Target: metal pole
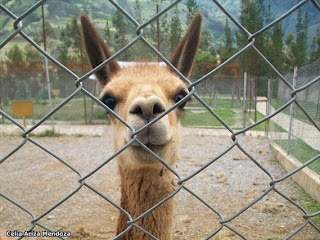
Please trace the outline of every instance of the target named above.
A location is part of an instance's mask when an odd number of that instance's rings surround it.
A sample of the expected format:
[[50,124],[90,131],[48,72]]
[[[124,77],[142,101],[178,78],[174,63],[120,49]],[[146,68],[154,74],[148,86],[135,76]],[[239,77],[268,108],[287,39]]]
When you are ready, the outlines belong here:
[[244,72],[243,89],[243,128],[247,127],[246,126],[247,105],[246,100],[247,102],[246,98],[247,92],[247,72]]
[[[48,60],[45,56],[45,68],[46,72],[47,86],[48,91],[49,105],[51,110],[53,109],[53,105],[52,101],[51,92],[50,80],[49,73],[48,64]],[[51,119],[52,131],[56,130],[54,128],[54,124],[53,117],[49,118]]]
[[[290,117],[289,128],[288,137],[287,150],[287,154],[291,153],[290,152],[290,144],[292,139],[293,125],[294,117],[293,119],[294,114],[294,110],[295,104],[294,101],[290,106]],[[297,77],[298,67],[296,67],[294,68],[293,81],[293,85],[294,89],[296,87],[296,83]]]
[[[80,49],[81,61],[81,65],[82,73],[83,75],[85,71],[84,70],[84,64],[83,49],[83,44],[81,34],[80,36]],[[86,97],[85,93],[84,95],[83,93],[84,110],[85,119],[85,123],[88,124],[87,115]],[[83,87],[85,87],[85,82],[83,82]]]
[[257,122],[257,93],[258,83],[257,83],[259,80],[257,75],[254,79],[252,91],[254,91],[254,96],[255,100],[254,98],[255,115],[255,122]]
[[[269,77],[268,80],[267,95],[266,112],[267,117],[271,112],[271,96],[272,98],[271,89],[271,80]],[[265,133],[267,137],[269,136],[270,126],[270,119],[268,119],[266,123],[266,133]]]
[[[48,65],[48,60],[45,56],[45,66],[46,74],[47,84],[48,92],[49,104],[51,111],[53,108],[51,93],[50,81]],[[45,25],[44,12],[44,8],[43,4],[41,5],[42,11],[42,22],[43,34],[43,38],[44,50],[47,51],[46,46],[46,38]],[[54,124],[53,117],[49,118],[51,119],[52,131],[54,131]]]
[[[91,107],[91,108],[89,120],[89,124],[92,124],[94,111],[94,104],[95,102],[92,98]],[[93,95],[97,94],[96,93],[97,84],[97,80],[94,80],[93,83]]]
[[[160,27],[159,18],[157,18],[157,50],[160,51]],[[156,11],[158,14],[160,10],[159,5],[158,3],[156,6]]]
[[43,35],[43,39],[44,49],[46,52],[46,36],[45,27],[44,12],[44,6],[43,6],[44,4],[41,5],[42,11],[42,21]]

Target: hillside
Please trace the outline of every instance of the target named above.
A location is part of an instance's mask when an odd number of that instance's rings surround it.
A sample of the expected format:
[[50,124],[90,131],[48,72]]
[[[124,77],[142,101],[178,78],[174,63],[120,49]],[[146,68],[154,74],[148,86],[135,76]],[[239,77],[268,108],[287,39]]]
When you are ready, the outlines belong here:
[[[104,0],[48,0],[45,5],[45,18],[54,28],[57,32],[56,35],[59,35],[61,29],[72,15],[78,16],[82,12],[87,12],[97,25],[103,29],[108,19],[110,21],[116,8],[110,3]],[[205,17],[204,28],[208,29],[213,35],[216,44],[220,44],[223,39],[226,15],[221,10],[216,7],[212,0],[197,0],[197,4]],[[320,15],[318,10],[314,7],[310,1],[302,7],[303,12],[309,11],[309,43],[316,35],[316,30],[320,28]],[[299,0],[288,1],[276,0],[264,0],[266,9],[269,5],[274,18],[277,18],[294,6]],[[23,22],[24,26],[27,26],[26,31],[31,35],[41,31],[42,24],[41,17],[41,8],[40,8],[26,18]],[[2,3],[18,16],[20,14],[37,2],[36,0],[20,1],[22,0],[2,0]],[[241,7],[241,0],[226,0],[220,2],[224,7],[239,20]],[[0,38],[4,38],[11,32],[13,21],[2,13],[0,16]],[[286,36],[289,33],[295,33],[296,18],[297,14],[296,11],[283,21],[283,29]],[[141,0],[143,18],[147,19],[154,15],[156,10],[153,1]],[[135,0],[119,0],[117,1],[129,14],[134,15],[134,6]],[[183,23],[185,22],[186,0],[178,4],[180,11],[180,17]],[[161,8],[165,8],[171,1],[162,1]],[[233,33],[239,29],[232,23],[230,26]],[[171,17],[173,11],[170,11],[168,15]]]

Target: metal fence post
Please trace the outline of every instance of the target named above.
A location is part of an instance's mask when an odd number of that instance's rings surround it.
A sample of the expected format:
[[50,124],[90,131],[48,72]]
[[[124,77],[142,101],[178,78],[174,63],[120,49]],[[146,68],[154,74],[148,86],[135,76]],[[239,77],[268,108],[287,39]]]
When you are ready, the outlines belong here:
[[[291,153],[290,152],[290,147],[292,138],[293,130],[294,113],[294,108],[295,104],[293,101],[292,104],[290,106],[290,113],[289,128],[288,137],[287,150],[287,154]],[[294,68],[293,81],[293,87],[296,88],[296,84],[297,76],[298,67],[296,67]]]
[[[271,80],[272,79],[268,78],[267,89],[267,94],[266,111],[266,115],[268,116],[271,112],[271,105],[272,107],[271,103],[272,99],[270,98],[272,98],[271,89]],[[270,125],[270,119],[268,119],[266,123],[265,135],[268,137],[269,137]]]
[[246,100],[247,92],[247,72],[244,72],[243,87],[243,128],[247,127],[246,126],[247,109],[247,104]]
[[[50,79],[48,65],[48,60],[45,56],[44,60],[45,58],[45,63],[46,77],[47,81],[48,95],[50,110],[54,109],[53,108],[53,106],[51,94],[51,90]],[[53,116],[51,116],[50,120],[51,118],[52,131],[56,130],[54,129],[54,125]]]

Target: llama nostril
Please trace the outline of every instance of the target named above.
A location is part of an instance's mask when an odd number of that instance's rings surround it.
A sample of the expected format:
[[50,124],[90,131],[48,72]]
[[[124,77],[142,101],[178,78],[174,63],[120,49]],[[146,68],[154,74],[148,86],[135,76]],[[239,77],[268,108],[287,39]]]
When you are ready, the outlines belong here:
[[159,98],[155,96],[152,96],[148,98],[137,98],[133,103],[130,109],[130,113],[141,117],[149,122],[150,121],[157,115],[165,111],[165,108],[163,103]]
[[164,107],[160,104],[158,103],[156,103],[153,108],[153,115],[158,114],[159,114],[165,111]]
[[130,111],[130,113],[139,115],[143,115],[143,111],[141,107],[140,106],[136,106],[133,110]]

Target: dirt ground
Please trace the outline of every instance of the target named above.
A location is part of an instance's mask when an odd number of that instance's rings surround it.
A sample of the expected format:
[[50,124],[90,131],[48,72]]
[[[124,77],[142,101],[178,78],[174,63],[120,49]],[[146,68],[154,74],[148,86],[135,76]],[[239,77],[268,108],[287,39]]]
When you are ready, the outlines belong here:
[[[74,190],[79,186],[79,176],[55,158],[28,141],[21,149],[0,165],[0,191],[21,204],[37,217],[50,208]],[[257,198],[269,188],[270,177],[264,172],[236,147],[234,148],[203,171],[184,184],[205,201],[226,219],[231,217],[252,201]],[[53,230],[70,231],[73,239],[111,239],[115,233],[116,223],[119,211],[104,199],[84,185],[77,193],[39,220],[41,224]],[[303,212],[284,198],[272,190],[268,195],[264,197],[250,208],[227,224],[248,239],[282,239],[297,229],[304,223]],[[109,129],[101,136],[67,136],[44,138],[34,137],[33,139],[51,151],[76,169],[84,176],[113,154]],[[175,228],[173,234],[173,240],[203,239],[209,236],[219,228],[221,219],[199,200],[185,190],[181,190],[175,197]],[[176,169],[183,178],[189,176],[203,165],[224,151],[233,143],[229,136],[217,136],[213,130],[184,128],[181,155]],[[242,147],[272,174],[277,179],[286,173],[275,160],[269,147],[269,140],[262,137],[239,136],[239,142]],[[87,179],[86,183],[98,190],[114,202],[119,204],[120,194],[118,170],[116,161],[113,160]],[[17,230],[24,231],[30,228],[32,217],[27,213],[0,196],[0,239],[13,239],[5,237],[5,232],[9,230]],[[298,203],[302,193],[295,183],[289,179],[278,184],[276,188]],[[23,139],[17,136],[0,136],[0,159],[17,146]],[[308,224],[301,232],[296,235],[291,239],[320,239],[320,234]],[[226,227],[210,239],[242,239]],[[42,231],[42,228],[36,227],[34,231]]]

